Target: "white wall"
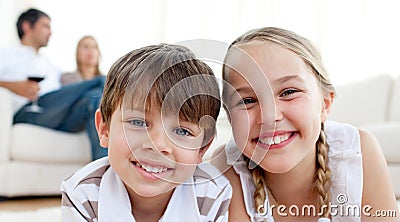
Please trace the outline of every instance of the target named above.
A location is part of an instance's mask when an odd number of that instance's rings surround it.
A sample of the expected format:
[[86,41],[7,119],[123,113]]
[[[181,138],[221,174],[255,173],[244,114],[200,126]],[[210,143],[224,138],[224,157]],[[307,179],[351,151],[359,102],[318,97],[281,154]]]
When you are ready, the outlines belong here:
[[48,47],[42,50],[66,71],[75,69],[75,49],[78,38],[89,33],[98,39],[103,56],[102,61],[102,69],[105,74],[115,60],[130,50],[146,45],[163,42],[172,43],[199,38],[217,40],[228,44],[239,35],[250,29],[265,26],[275,26],[290,29],[310,39],[319,47],[328,70],[334,83],[341,84],[381,73],[400,74],[400,68],[397,61],[400,48],[400,29],[398,25],[400,14],[396,12],[400,5],[400,1],[392,0],[256,0],[251,1],[239,0],[214,1],[210,0],[199,1],[191,0],[154,0],[150,1],[126,0],[101,1],[95,0],[71,0],[67,1],[55,0],[0,0],[0,45],[9,45],[17,42],[15,26],[16,19],[20,12],[31,6],[37,7],[51,15],[53,35]]

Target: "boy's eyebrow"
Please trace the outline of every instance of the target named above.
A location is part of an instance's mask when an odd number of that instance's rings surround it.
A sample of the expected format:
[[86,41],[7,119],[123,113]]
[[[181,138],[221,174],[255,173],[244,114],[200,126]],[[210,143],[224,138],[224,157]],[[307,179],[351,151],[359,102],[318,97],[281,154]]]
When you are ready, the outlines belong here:
[[233,90],[231,90],[230,96],[231,98],[234,94],[239,93],[239,94],[242,93],[249,93],[253,92],[252,88],[249,86],[242,86]]
[[142,109],[143,108],[138,108],[134,107],[136,108],[125,108],[124,107],[123,112],[129,113],[136,112],[144,112],[144,108]]

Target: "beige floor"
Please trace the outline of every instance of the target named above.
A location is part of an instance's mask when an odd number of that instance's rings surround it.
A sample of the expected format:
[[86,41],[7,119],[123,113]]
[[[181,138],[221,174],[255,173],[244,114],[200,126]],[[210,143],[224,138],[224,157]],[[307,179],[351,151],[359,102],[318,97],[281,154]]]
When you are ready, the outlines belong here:
[[31,197],[23,198],[19,198],[9,199],[2,201],[0,201],[0,211],[25,211],[36,210],[40,208],[53,207],[61,206],[60,205],[61,201],[61,197],[56,196],[58,197],[39,197],[29,198]]

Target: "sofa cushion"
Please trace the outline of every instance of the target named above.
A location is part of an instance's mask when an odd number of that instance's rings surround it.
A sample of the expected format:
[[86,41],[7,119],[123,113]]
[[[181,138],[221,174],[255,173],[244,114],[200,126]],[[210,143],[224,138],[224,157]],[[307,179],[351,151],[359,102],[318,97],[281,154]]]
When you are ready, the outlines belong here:
[[387,116],[389,111],[387,107],[388,107],[389,100],[392,87],[393,79],[390,75],[379,75],[365,80],[344,85],[336,87],[337,97],[333,103],[329,119],[352,124],[356,126],[379,123],[387,121]]
[[[89,140],[85,132],[77,133],[67,133],[29,124],[15,124],[12,128],[11,148],[12,146],[11,155],[11,159],[18,161],[27,161],[47,163],[88,163],[91,159],[91,149]],[[57,143],[57,147],[53,145]]]
[[389,120],[392,121],[399,121],[400,123],[400,75],[396,80],[393,86],[393,91],[392,95],[390,99],[391,100],[390,105]]
[[[0,164],[0,187],[0,196],[12,197],[19,196],[38,196],[57,195],[61,195],[60,186],[62,181],[73,174],[74,172],[83,167],[84,164],[68,164],[48,163],[25,161],[11,161],[6,164]],[[33,221],[32,217],[22,221]],[[11,221],[9,220],[5,220],[1,217],[1,221]]]

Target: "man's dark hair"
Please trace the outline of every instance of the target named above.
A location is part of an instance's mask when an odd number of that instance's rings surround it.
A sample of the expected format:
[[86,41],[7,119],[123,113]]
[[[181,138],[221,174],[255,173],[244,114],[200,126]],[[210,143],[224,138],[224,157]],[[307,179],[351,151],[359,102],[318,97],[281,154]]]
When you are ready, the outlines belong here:
[[17,30],[19,38],[22,40],[24,33],[22,29],[22,23],[26,21],[29,22],[30,26],[33,27],[34,25],[39,19],[40,18],[44,16],[50,19],[50,18],[45,12],[32,8],[31,8],[21,14],[18,19],[17,22],[16,27],[17,25]]

